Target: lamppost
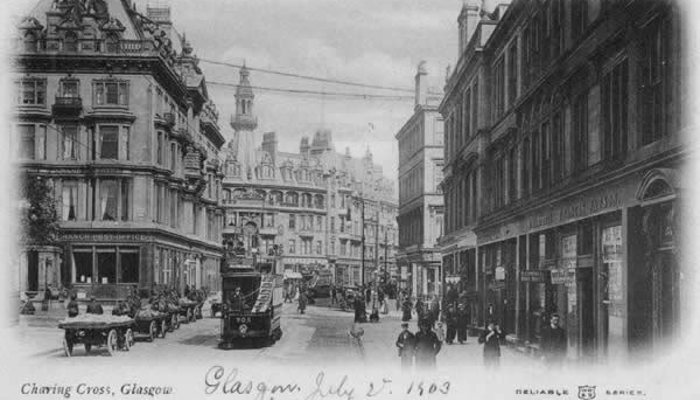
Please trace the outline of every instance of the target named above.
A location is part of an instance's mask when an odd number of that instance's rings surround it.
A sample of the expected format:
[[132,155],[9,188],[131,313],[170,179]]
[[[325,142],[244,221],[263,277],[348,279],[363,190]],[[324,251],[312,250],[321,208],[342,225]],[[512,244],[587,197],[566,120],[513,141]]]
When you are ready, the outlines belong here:
[[[364,225],[365,219],[365,204],[363,196],[356,191],[355,190],[352,194],[355,199],[354,203],[357,204],[359,203],[361,208],[361,286],[365,286],[365,239],[366,241]],[[348,219],[352,218],[351,217],[350,213],[348,213]]]

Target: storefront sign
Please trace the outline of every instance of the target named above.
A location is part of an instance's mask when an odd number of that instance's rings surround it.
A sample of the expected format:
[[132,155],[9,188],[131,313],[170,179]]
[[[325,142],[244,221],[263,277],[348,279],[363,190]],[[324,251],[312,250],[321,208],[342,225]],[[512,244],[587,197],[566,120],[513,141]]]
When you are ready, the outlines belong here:
[[575,269],[555,269],[551,271],[551,283],[556,285],[561,284],[567,285],[571,285],[575,283]]
[[520,282],[546,283],[548,281],[550,270],[525,270],[520,272]]
[[535,229],[546,226],[563,223],[575,219],[600,213],[604,211],[619,208],[622,203],[622,196],[619,190],[609,190],[592,197],[582,198],[569,202],[567,202],[560,206],[535,215],[528,220],[527,229]]
[[61,233],[61,239],[70,242],[145,242],[152,241],[154,238],[149,235],[134,233]]
[[501,281],[505,280],[505,268],[500,266],[495,268],[495,278],[497,281]]

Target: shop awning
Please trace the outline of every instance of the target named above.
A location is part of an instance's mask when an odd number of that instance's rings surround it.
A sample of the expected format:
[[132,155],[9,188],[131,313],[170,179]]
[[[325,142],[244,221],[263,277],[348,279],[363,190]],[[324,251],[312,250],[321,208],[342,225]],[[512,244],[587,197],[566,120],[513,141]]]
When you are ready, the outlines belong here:
[[284,273],[284,279],[302,279],[302,277],[301,273],[292,271],[290,270],[285,270]]

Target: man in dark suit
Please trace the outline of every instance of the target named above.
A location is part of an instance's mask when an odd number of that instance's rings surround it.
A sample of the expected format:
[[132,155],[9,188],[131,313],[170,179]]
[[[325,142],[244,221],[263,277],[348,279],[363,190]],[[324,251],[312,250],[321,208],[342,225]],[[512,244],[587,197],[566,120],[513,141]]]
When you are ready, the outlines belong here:
[[435,333],[431,329],[431,322],[427,320],[421,320],[419,324],[421,330],[415,334],[415,357],[416,367],[422,369],[434,369],[436,365],[436,356],[439,352],[441,348],[441,343]]
[[454,341],[456,336],[457,331],[458,319],[457,311],[455,309],[454,304],[449,304],[446,311],[444,315],[445,321],[447,325],[446,338],[446,343],[451,345]]
[[413,364],[413,360],[415,348],[415,342],[414,344],[415,337],[408,329],[408,323],[406,322],[401,323],[402,330],[397,339],[396,344],[398,348],[399,357],[401,358],[401,364],[402,370],[406,371],[410,371]]
[[94,296],[91,296],[90,301],[90,302],[87,307],[86,313],[89,314],[96,314],[100,315],[103,314],[103,309],[101,305],[96,300]]
[[558,314],[551,314],[549,326],[545,327],[542,332],[542,338],[541,347],[545,363],[550,367],[555,368],[559,368],[563,363],[566,356],[567,346],[567,335],[565,330],[559,326],[560,318]]

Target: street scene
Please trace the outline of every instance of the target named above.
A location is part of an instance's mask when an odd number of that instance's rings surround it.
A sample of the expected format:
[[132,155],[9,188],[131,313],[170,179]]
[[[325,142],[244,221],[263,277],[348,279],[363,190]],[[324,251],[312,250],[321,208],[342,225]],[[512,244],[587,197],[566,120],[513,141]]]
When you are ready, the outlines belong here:
[[683,113],[689,69],[684,53],[683,13],[674,1],[534,0],[468,0],[357,2],[306,4],[230,1],[34,0],[31,7],[17,11],[13,55],[12,151],[15,156],[18,241],[12,260],[12,300],[17,302],[14,326],[21,354],[28,359],[108,365],[113,360],[224,359],[232,354],[237,362],[282,362],[305,366],[379,364],[405,372],[456,366],[489,370],[521,368],[564,370],[581,366],[650,362],[680,342],[689,312],[689,274],[681,260],[682,175],[693,145],[686,138],[689,126]]

